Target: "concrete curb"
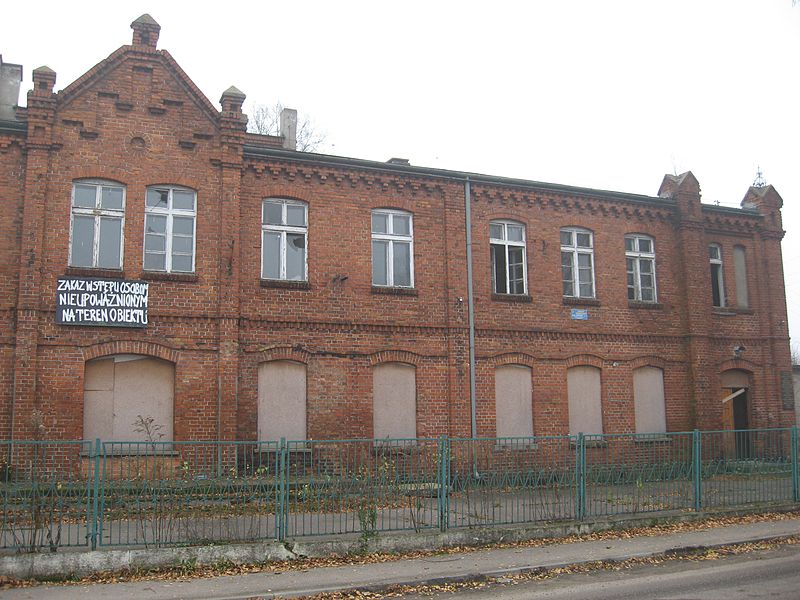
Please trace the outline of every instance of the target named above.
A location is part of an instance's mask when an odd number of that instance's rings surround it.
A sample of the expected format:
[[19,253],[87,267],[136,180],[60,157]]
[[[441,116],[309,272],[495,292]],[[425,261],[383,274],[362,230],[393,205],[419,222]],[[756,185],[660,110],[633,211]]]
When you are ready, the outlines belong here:
[[670,549],[666,551],[634,553],[623,559],[571,561],[550,563],[543,565],[497,569],[468,573],[451,576],[440,576],[429,578],[417,577],[385,584],[377,584],[346,586],[337,585],[312,587],[294,590],[290,592],[283,591],[278,593],[262,593],[255,597],[251,594],[228,596],[216,596],[213,600],[266,600],[312,596],[317,594],[339,592],[343,593],[362,592],[380,593],[395,590],[402,587],[415,587],[467,583],[525,574],[543,573],[556,569],[573,567],[600,562],[611,564],[620,563],[630,559],[689,556],[702,551],[753,543],[786,540],[794,536],[778,535],[756,537],[732,543],[709,544],[700,546],[696,545]]
[[81,551],[69,551],[52,554],[24,554],[0,556],[0,573],[15,579],[49,579],[79,577],[101,572],[140,571],[189,565],[206,566],[226,562],[236,564],[255,564],[267,562],[375,552],[400,553],[421,550],[433,550],[456,546],[482,546],[505,542],[518,542],[544,538],[556,538],[618,529],[622,530],[671,523],[696,521],[715,516],[738,516],[763,512],[790,512],[798,509],[795,503],[762,507],[757,511],[724,511],[612,517],[580,522],[573,521],[538,525],[497,527],[477,529],[455,529],[447,532],[380,534],[364,543],[359,537],[351,535],[328,539],[304,539],[295,541],[170,548]]

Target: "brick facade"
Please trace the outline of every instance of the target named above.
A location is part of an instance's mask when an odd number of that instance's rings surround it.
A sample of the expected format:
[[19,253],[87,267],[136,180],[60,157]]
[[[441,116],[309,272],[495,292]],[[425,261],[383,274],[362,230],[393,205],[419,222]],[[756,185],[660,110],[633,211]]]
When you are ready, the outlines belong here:
[[[232,87],[222,95],[220,111],[208,101],[166,51],[157,49],[159,26],[148,17],[133,22],[134,39],[57,94],[55,73],[45,67],[35,70],[26,108],[17,110],[17,120],[0,122],[0,290],[0,438],[31,438],[33,410],[42,410],[48,438],[79,439],[83,436],[85,362],[102,356],[133,354],[157,357],[175,364],[174,439],[255,440],[258,408],[258,366],[268,360],[293,360],[307,365],[307,434],[312,438],[372,437],[372,373],[376,363],[401,362],[416,366],[417,436],[470,435],[470,362],[465,193],[466,173],[301,153],[284,149],[282,137],[247,134],[242,93]],[[534,431],[538,436],[568,432],[567,368],[586,364],[601,369],[603,432],[634,432],[633,370],[644,365],[663,369],[667,431],[722,428],[721,373],[735,368],[748,376],[748,414],[750,427],[790,426],[795,420],[793,404],[782,395],[781,373],[791,373],[781,251],[781,198],[772,187],[749,189],[739,210],[701,204],[699,184],[691,173],[666,177],[655,197],[469,174],[475,335],[477,434],[495,436],[494,371],[500,364],[531,366]],[[122,270],[69,267],[73,183],[86,179],[117,182],[126,188]],[[60,325],[55,323],[56,279],[67,275],[149,281],[149,324],[141,329]],[[182,186],[197,192],[195,268],[192,273],[161,273],[143,270],[145,191],[152,185]],[[308,203],[307,282],[261,280],[262,201],[274,196]],[[388,288],[372,286],[371,211],[380,207],[413,214],[414,288]],[[493,294],[489,222],[502,219],[524,224],[527,294]],[[593,232],[595,298],[564,298],[559,230],[574,226]],[[644,233],[655,241],[657,303],[628,301],[624,236]],[[735,245],[744,248],[749,298],[748,308],[712,307],[708,245],[721,246],[726,298],[736,299]],[[588,320],[573,320],[572,309],[588,310]]]

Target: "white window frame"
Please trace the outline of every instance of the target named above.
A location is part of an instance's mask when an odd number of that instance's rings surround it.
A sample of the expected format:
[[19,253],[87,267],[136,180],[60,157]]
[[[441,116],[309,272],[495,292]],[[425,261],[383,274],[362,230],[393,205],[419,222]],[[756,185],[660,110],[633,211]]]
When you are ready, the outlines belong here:
[[[302,201],[284,198],[270,197],[262,200],[262,225],[261,248],[261,279],[292,281],[308,281],[308,204]],[[288,279],[286,274],[287,240],[287,234],[298,235],[304,235],[304,254],[303,275],[302,279]],[[271,232],[280,234],[279,265],[279,278],[266,277],[265,270],[264,251],[266,234]],[[281,208],[281,225],[267,224],[264,219],[264,208],[266,204],[279,204]],[[287,225],[287,206],[296,206],[304,208],[304,226]]]
[[[71,211],[68,265],[80,268],[93,268],[121,270],[124,263],[124,237],[125,223],[126,189],[124,185],[115,182],[102,180],[82,180],[73,182],[71,194]],[[75,216],[89,216],[94,218],[92,261],[92,265],[73,265],[73,239],[74,233],[73,229]],[[102,218],[116,218],[120,220],[120,235],[119,264],[115,267],[99,266],[100,242],[100,224]],[[81,207],[75,206],[75,196],[76,188],[81,185],[95,187],[95,208]],[[119,188],[122,192],[122,209],[101,208],[102,188]]]
[[[627,287],[630,301],[649,303],[657,303],[656,262],[655,244],[654,239],[650,236],[639,234],[630,234],[625,236],[626,273],[633,276],[633,286],[628,283]],[[650,272],[653,282],[652,286],[653,296],[650,300],[643,299],[642,292],[642,274],[641,265],[646,262],[650,262]],[[649,251],[642,251],[640,241],[649,241],[651,250]],[[628,261],[632,261],[633,265],[633,270],[628,269]],[[632,241],[633,245],[632,249],[628,249],[628,241]],[[633,298],[630,297],[630,290],[633,290]]]
[[[594,255],[594,239],[593,232],[587,229],[576,227],[568,227],[560,229],[560,236],[565,233],[569,233],[571,237],[571,243],[567,244],[561,243],[562,271],[562,292],[564,297],[594,299],[596,298],[595,272]],[[588,255],[591,265],[591,295],[581,295],[578,264],[580,255]],[[572,280],[573,294],[567,294],[563,292],[563,283],[567,281],[564,277],[563,258],[565,254],[570,256],[572,271]],[[590,247],[582,247],[577,246],[577,234],[585,234],[589,236]]]
[[[413,214],[407,211],[392,209],[372,209],[370,216],[370,227],[372,231],[372,216],[380,214],[387,216],[387,233],[371,232],[371,244],[372,258],[374,263],[375,256],[372,250],[372,241],[383,241],[388,242],[387,284],[377,284],[372,278],[372,285],[378,287],[399,287],[411,289],[415,286],[414,267]],[[409,263],[410,283],[406,286],[397,285],[394,281],[394,246],[395,242],[409,243]],[[393,233],[394,229],[393,220],[395,215],[409,218],[409,235]]]
[[[492,279],[492,289],[493,293],[516,295],[527,295],[528,291],[527,284],[527,260],[526,237],[526,228],[524,224],[513,220],[492,220],[490,223],[490,250],[492,246],[503,246],[505,255],[505,280],[506,292],[499,292],[496,288],[497,277],[496,272],[496,266],[494,258],[494,252],[491,253]],[[511,292],[509,249],[512,247],[522,248],[522,280],[523,288],[521,292]],[[522,241],[508,240],[508,225],[519,227],[522,232]],[[492,237],[492,225],[502,226],[502,238],[496,238]]]
[[[196,273],[196,248],[197,238],[196,234],[197,220],[197,193],[193,189],[172,185],[153,185],[147,187],[145,198],[145,209],[143,251],[143,270],[150,272],[183,273]],[[172,267],[173,221],[175,217],[192,218],[192,232],[191,271],[175,271]],[[166,216],[166,222],[165,269],[154,269],[146,267],[146,257],[148,253],[147,244],[147,219],[149,215],[160,216]],[[173,208],[173,195],[174,191],[189,192],[194,196],[194,206],[192,210]],[[152,190],[168,190],[168,206],[164,208],[147,206],[147,194]],[[151,250],[150,254],[161,254]]]
[[[712,305],[717,308],[726,308],[726,303],[724,280],[724,271],[722,255],[722,249],[719,244],[713,243],[708,246],[712,292]],[[713,290],[715,283],[718,288],[719,304],[713,304]],[[718,266],[715,277],[714,270],[714,266]]]

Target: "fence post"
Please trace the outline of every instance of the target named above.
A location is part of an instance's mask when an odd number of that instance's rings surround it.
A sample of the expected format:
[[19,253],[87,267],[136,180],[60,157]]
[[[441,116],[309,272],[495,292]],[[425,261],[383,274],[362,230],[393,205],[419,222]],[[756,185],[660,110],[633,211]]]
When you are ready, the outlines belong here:
[[286,537],[288,515],[287,496],[287,475],[286,471],[287,463],[287,448],[286,439],[282,436],[278,452],[278,462],[277,466],[278,474],[276,522],[276,536],[279,541],[284,541]]
[[577,436],[576,445],[576,475],[576,500],[575,515],[577,520],[583,520],[586,515],[586,472],[585,437],[583,432],[579,432]]
[[800,502],[800,471],[798,467],[798,428],[796,425],[791,428],[791,455],[792,477],[793,499],[794,502]]
[[93,467],[92,488],[92,511],[90,521],[91,532],[90,539],[91,550],[97,549],[100,516],[99,511],[99,500],[100,464],[100,456],[102,447],[100,438],[96,438],[94,446],[93,459],[92,463]]
[[439,437],[438,446],[438,475],[437,479],[438,501],[438,509],[439,527],[440,531],[445,532],[449,526],[449,475],[450,459],[449,442],[447,437],[443,435]]
[[697,429],[693,430],[692,457],[693,489],[694,493],[694,508],[695,512],[700,512],[702,508],[702,477],[701,432]]

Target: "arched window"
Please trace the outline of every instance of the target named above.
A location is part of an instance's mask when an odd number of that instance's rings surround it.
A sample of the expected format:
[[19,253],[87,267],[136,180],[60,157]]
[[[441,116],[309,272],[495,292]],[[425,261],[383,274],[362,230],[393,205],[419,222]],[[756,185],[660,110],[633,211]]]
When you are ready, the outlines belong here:
[[563,297],[590,298],[595,298],[593,247],[593,235],[591,231],[579,228],[563,228],[560,232],[562,271]]
[[270,198],[263,201],[262,210],[262,257],[261,278],[267,279],[307,281],[307,250],[308,233],[307,204],[296,200],[277,198]]
[[173,363],[149,356],[122,354],[90,360],[86,363],[84,375],[84,439],[91,440],[98,438],[105,440],[129,441],[168,442],[173,441],[173,414],[175,369]]
[[154,186],[148,188],[146,194],[145,213],[144,269],[148,271],[191,273],[195,270],[196,193],[192,190],[174,186]]
[[740,308],[749,308],[748,282],[746,263],[746,251],[743,245],[735,245],[733,251],[737,306]]
[[73,184],[72,195],[71,230],[69,266],[110,269],[122,269],[125,204],[125,187],[117,183],[102,181],[80,181]]
[[306,365],[292,361],[271,361],[259,365],[258,374],[258,441],[278,441],[282,438],[289,440],[307,440],[307,430]]
[[636,433],[666,433],[666,420],[663,370],[659,368],[646,366],[633,370],[635,421],[635,427]]
[[709,253],[710,269],[712,292],[712,303],[714,307],[725,307],[726,303],[724,283],[722,252],[721,247],[717,244],[711,244],[709,247]]
[[576,435],[581,432],[585,434],[603,434],[601,395],[601,372],[599,368],[588,366],[575,366],[567,370],[569,421],[569,435]]
[[417,434],[416,423],[416,368],[412,365],[401,363],[384,363],[374,367],[373,376],[373,438],[378,439],[415,438]]
[[495,376],[496,437],[528,437],[533,436],[532,386],[532,368],[522,365],[505,365],[497,367]]
[[625,235],[626,266],[627,274],[628,300],[650,303],[657,303],[655,269],[655,253],[654,242],[651,237],[637,234]]
[[372,246],[372,261],[373,269],[372,284],[376,286],[399,287],[414,287],[413,240],[413,217],[409,212],[389,209],[374,209],[371,216]]
[[526,253],[525,230],[524,225],[511,221],[494,220],[490,224],[490,243],[492,266],[493,292],[500,294],[525,294],[527,290],[526,283]]

